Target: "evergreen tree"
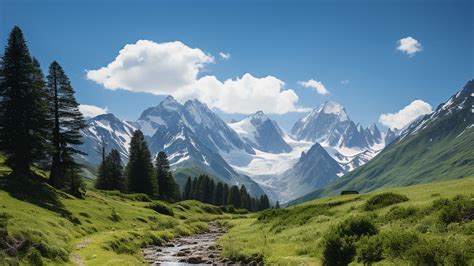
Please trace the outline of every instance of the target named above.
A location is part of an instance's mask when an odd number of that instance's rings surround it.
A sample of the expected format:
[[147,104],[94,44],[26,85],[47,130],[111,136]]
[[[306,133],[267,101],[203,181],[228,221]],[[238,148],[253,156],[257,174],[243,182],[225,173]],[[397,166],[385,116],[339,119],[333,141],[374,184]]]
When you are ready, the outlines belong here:
[[185,200],[191,199],[192,183],[192,181],[191,177],[188,177],[185,187],[183,192],[182,199]]
[[190,197],[190,199],[194,199],[195,200],[199,199],[198,195],[199,187],[199,183],[198,178],[194,178],[192,181],[192,187]]
[[218,182],[214,191],[213,200],[213,204],[217,206],[224,205],[223,198],[223,196],[224,186],[222,182]]
[[95,184],[95,188],[105,190],[109,188],[109,184],[111,182],[108,180],[106,170],[107,170],[106,161],[106,151],[105,153],[106,146],[104,141],[102,139],[102,144],[99,152],[101,156],[101,162],[98,168],[97,177]]
[[143,135],[143,134],[140,130],[136,130],[133,134],[130,145],[129,156],[129,161],[126,167],[126,170],[128,182],[128,188],[130,192],[144,193],[152,197],[156,197],[157,188],[156,179],[153,175],[153,165],[151,161],[151,156]]
[[158,188],[158,194],[162,199],[174,201],[179,199],[179,188],[174,179],[170,171],[170,167],[168,159],[166,153],[160,150],[156,158],[156,172]]
[[242,185],[240,189],[240,200],[241,206],[239,207],[250,210],[250,201],[249,203],[250,196],[248,194],[246,189],[244,185]]
[[230,193],[228,184],[224,184],[223,189],[223,194],[222,192],[223,197],[222,201],[223,205],[228,205],[230,203],[229,198],[229,193]]
[[241,206],[241,199],[239,189],[236,185],[234,185],[230,188],[229,199],[229,203],[235,207],[236,208],[240,208]]
[[280,209],[280,206],[279,201],[276,201],[276,206],[275,207],[276,209]]
[[48,147],[47,137],[50,124],[50,119],[47,106],[47,95],[45,90],[43,77],[38,62],[31,57],[22,33],[19,27],[15,26],[12,30],[9,36],[2,60],[0,83],[0,148],[6,156],[6,164],[12,168],[12,175],[22,179],[32,176],[30,168],[33,164],[37,163],[46,158]]
[[106,172],[108,177],[109,185],[108,189],[113,190],[118,190],[123,192],[126,191],[127,182],[123,172],[123,168],[121,159],[120,154],[116,149],[112,149],[112,150],[106,159]]
[[51,112],[54,118],[54,123],[52,135],[52,164],[50,176],[48,181],[53,187],[62,188],[65,186],[66,178],[66,171],[74,171],[81,168],[77,166],[71,167],[76,164],[72,156],[76,154],[86,155],[75,147],[82,144],[80,130],[86,127],[85,121],[81,112],[79,111],[78,104],[74,96],[75,92],[71,85],[69,80],[62,68],[55,60],[49,67],[49,74],[47,78],[47,87],[50,97]]

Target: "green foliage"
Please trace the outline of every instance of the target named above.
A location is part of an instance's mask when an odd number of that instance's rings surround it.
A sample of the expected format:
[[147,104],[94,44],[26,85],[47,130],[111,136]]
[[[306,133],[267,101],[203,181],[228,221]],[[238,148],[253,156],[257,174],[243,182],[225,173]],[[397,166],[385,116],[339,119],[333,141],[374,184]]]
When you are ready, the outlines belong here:
[[179,188],[175,181],[173,176],[171,172],[169,162],[166,153],[162,151],[160,151],[157,156],[155,161],[156,171],[156,175],[158,187],[158,193],[160,198],[164,200],[171,201],[173,202],[179,200],[180,196]]
[[22,32],[20,28],[15,26],[10,33],[3,55],[0,68],[0,149],[5,153],[7,165],[11,168],[13,173],[10,177],[24,180],[32,177],[30,167],[46,158],[49,146],[47,142],[51,120],[48,113],[47,104],[48,96],[46,92],[43,76],[38,61],[31,56]]
[[382,242],[380,238],[376,236],[372,237],[363,237],[359,242],[357,248],[357,262],[361,262],[365,265],[370,265],[375,262],[381,261],[384,257],[383,256],[383,247]]
[[[120,153],[116,149],[112,149],[110,153],[105,157],[99,166],[98,171],[98,176],[94,186],[98,189],[109,190],[117,190],[123,192],[125,192],[127,188],[127,181],[125,176],[123,172],[123,168],[121,160]],[[103,152],[105,152],[105,147],[103,147]]]
[[451,241],[447,241],[439,239],[430,239],[419,242],[415,245],[407,252],[408,260],[412,262],[415,265],[456,265],[465,266],[470,265],[470,261],[474,258],[473,254],[474,250],[472,246],[469,247],[460,245]]
[[172,208],[161,202],[155,201],[147,206],[147,208],[149,208],[161,214],[170,216],[174,216],[174,212],[173,212]]
[[367,202],[365,206],[364,206],[366,210],[373,210],[383,208],[392,205],[407,201],[408,201],[408,198],[404,195],[394,193],[390,192],[386,192],[388,193],[384,193],[378,194],[370,198]]
[[49,66],[49,73],[47,77],[47,89],[49,97],[49,111],[54,122],[50,141],[52,144],[51,154],[52,160],[51,172],[48,181],[53,187],[60,189],[69,187],[70,192],[80,198],[84,187],[81,183],[81,179],[76,176],[81,171],[81,166],[73,160],[75,155],[86,155],[75,147],[82,144],[82,139],[81,129],[86,127],[85,121],[83,116],[79,109],[79,105],[74,97],[75,92],[70,83],[69,79],[60,65],[55,61]]
[[356,248],[353,239],[350,237],[343,237],[333,231],[324,237],[322,241],[323,251],[323,265],[332,266],[341,265],[348,265],[353,259],[356,253]]
[[418,209],[412,206],[407,207],[397,206],[396,206],[391,208],[387,214],[385,215],[385,219],[388,221],[406,219],[410,217],[414,217],[418,213]]
[[126,168],[126,172],[128,181],[128,191],[136,193],[142,193],[146,194],[151,197],[155,197],[157,193],[157,184],[156,179],[153,174],[153,165],[151,161],[151,156],[147,144],[141,131],[140,130],[136,130],[133,135],[131,140],[129,154],[129,161]]
[[468,222],[474,220],[474,201],[466,196],[455,196],[452,200],[446,199],[439,199],[433,203],[433,208],[440,210],[439,219],[442,222],[447,225],[451,223],[455,223]]
[[114,222],[118,222],[122,220],[121,216],[120,215],[115,209],[114,207],[112,210],[111,216],[109,217],[111,221],[112,220]]

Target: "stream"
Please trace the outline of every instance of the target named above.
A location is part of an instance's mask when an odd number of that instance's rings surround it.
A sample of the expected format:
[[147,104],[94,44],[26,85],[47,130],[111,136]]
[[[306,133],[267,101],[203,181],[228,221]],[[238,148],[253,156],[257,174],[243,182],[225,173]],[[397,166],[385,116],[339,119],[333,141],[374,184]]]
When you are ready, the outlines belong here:
[[151,246],[144,249],[143,252],[145,260],[151,265],[177,265],[181,266],[186,265],[225,265],[231,263],[224,259],[220,258],[221,247],[215,245],[216,240],[225,233],[225,229],[216,225],[215,223],[210,222],[208,226],[208,232],[201,234],[176,238],[166,243],[162,246]]

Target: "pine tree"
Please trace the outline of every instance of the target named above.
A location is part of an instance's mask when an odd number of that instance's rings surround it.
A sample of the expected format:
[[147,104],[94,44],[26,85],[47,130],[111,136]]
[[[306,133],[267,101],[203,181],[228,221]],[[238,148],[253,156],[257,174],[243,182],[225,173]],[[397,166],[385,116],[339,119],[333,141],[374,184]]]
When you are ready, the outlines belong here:
[[235,185],[234,185],[230,188],[229,199],[229,203],[235,207],[236,208],[240,208],[241,206],[241,202],[239,188]]
[[157,154],[155,165],[156,163],[156,172],[158,188],[158,193],[161,198],[166,200],[174,201],[179,199],[179,188],[174,179],[170,171],[170,167],[168,159],[166,153],[162,151]]
[[101,162],[98,168],[97,174],[97,178],[95,184],[95,188],[104,190],[108,189],[110,181],[108,180],[106,170],[107,170],[106,161],[106,151],[105,153],[106,147],[105,143],[102,139],[102,144],[99,151],[98,152],[101,156]]
[[192,181],[192,187],[190,197],[190,199],[194,199],[195,200],[199,199],[198,193],[199,189],[199,183],[198,178],[194,178]]
[[280,209],[280,206],[279,201],[276,201],[276,206],[275,207],[276,209]]
[[182,199],[185,200],[191,199],[192,183],[192,181],[191,177],[188,177],[185,187],[183,192]]
[[244,185],[242,185],[239,192],[240,196],[241,208],[248,209],[250,209],[249,198],[250,198]]
[[74,160],[73,156],[77,154],[86,155],[75,147],[82,144],[80,130],[86,127],[84,118],[78,107],[79,105],[74,97],[75,92],[71,85],[67,76],[60,65],[55,61],[49,66],[49,74],[47,78],[47,88],[50,96],[51,104],[51,112],[54,118],[54,122],[52,138],[52,162],[51,173],[48,181],[53,187],[60,188],[65,187],[66,179],[66,172],[80,169]]
[[230,193],[228,184],[224,184],[223,191],[223,197],[222,201],[223,205],[228,205],[230,203],[229,199],[229,195]]
[[143,134],[140,130],[136,130],[133,134],[130,145],[129,156],[129,161],[126,167],[126,170],[128,182],[128,188],[130,192],[144,193],[152,197],[156,197],[157,187],[156,178],[154,178],[153,173],[153,165],[151,161],[151,156],[143,135]]
[[106,170],[109,182],[109,190],[118,190],[122,192],[126,191],[127,182],[123,172],[123,168],[121,159],[120,154],[116,149],[112,149],[112,150],[106,159]]
[[218,182],[214,191],[213,200],[213,204],[217,206],[224,205],[223,202],[223,194],[224,186],[222,182]]
[[44,88],[44,80],[38,62],[31,57],[22,32],[19,27],[15,26],[10,33],[8,41],[2,60],[0,83],[0,148],[6,156],[6,164],[11,167],[13,176],[23,179],[32,176],[30,168],[33,164],[37,163],[46,158],[48,147],[47,137],[50,124],[50,120],[47,105],[47,95]]

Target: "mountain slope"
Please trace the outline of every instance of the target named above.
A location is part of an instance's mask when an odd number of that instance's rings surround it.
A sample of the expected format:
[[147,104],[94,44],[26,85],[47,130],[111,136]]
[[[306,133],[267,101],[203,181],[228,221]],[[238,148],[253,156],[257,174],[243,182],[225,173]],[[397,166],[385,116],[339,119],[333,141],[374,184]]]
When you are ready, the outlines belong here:
[[283,131],[279,127],[276,122],[270,119],[261,111],[259,111],[237,122],[230,123],[229,126],[235,130],[242,138],[254,148],[265,152],[274,153],[286,153],[292,150],[291,146],[283,139],[284,135]]
[[323,187],[332,181],[338,178],[338,174],[343,173],[343,169],[340,166],[326,151],[322,146],[316,143],[306,152],[302,153],[300,158],[296,164],[278,177],[279,181],[274,186],[281,196],[280,199],[283,202],[299,197],[315,189]]
[[337,180],[324,189],[313,192],[294,202],[299,202],[322,196],[338,194],[342,190],[354,189],[363,192],[370,191],[380,187],[405,186],[421,183],[459,178],[474,175],[474,116],[472,111],[474,87],[474,81],[469,81],[465,87],[445,103],[440,105],[434,112],[417,120],[401,132],[399,137],[388,146],[376,157],[365,165]]

